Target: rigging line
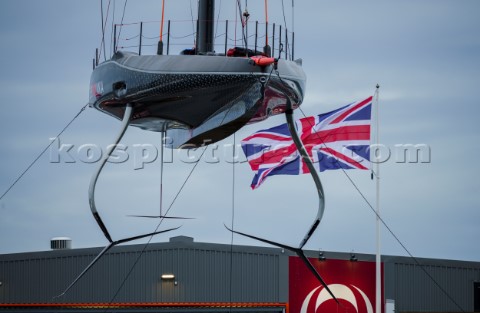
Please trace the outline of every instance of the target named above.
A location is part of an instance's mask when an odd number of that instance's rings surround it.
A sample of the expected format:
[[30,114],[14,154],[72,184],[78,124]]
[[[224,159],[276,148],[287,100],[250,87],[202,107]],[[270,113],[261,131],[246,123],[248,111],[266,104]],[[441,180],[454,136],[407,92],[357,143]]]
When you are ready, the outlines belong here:
[[219,7],[216,21],[215,34],[215,39],[217,36],[218,26],[220,14],[221,12],[221,5],[222,1],[217,2],[219,3]]
[[[180,194],[193,173],[207,149],[209,147],[205,144],[205,148],[202,152],[198,160],[192,168],[190,172],[187,176],[182,185],[169,206],[164,215],[164,217],[161,217],[159,222],[156,227],[154,233],[158,231],[158,230],[165,218],[168,214],[176,200]],[[135,261],[132,266],[115,293],[109,302],[109,304],[113,303],[129,277],[138,263],[153,238],[153,234],[146,243]],[[107,307],[104,312],[105,312],[109,309]]]
[[[153,238],[153,233],[156,233],[175,202],[179,196],[188,181],[208,148],[208,145],[205,145],[203,150],[198,160],[192,168],[190,172],[187,176],[174,198],[170,204],[163,217],[160,217],[160,220],[157,226],[147,242],[144,246],[138,257],[125,277],[114,295],[110,300],[109,304],[113,302],[126,282],[126,281],[133,271],[141,257]],[[221,125],[224,121],[233,106],[231,105],[224,116],[220,124]]]
[[240,0],[237,0],[238,10],[242,27],[242,33],[243,43],[246,50],[247,48],[247,41],[245,31],[245,25],[247,21],[246,20],[244,21],[242,13],[241,5]]
[[126,7],[128,0],[125,0],[123,10],[122,16],[121,20],[119,33],[117,37],[117,47],[114,47],[114,51],[116,51],[118,46],[118,42],[121,34],[123,23],[124,18],[126,9]]
[[244,31],[245,41],[245,48],[247,52],[247,58],[248,56],[248,37],[249,39],[248,32],[248,23],[250,15],[248,12],[248,0],[245,0],[245,10],[244,10],[242,15],[243,15],[245,23]]
[[[104,42],[105,32],[104,22],[103,5],[103,0],[100,0],[101,14],[101,20],[102,38],[102,42]],[[105,45],[103,45],[103,50],[105,56],[106,54],[106,50]]]
[[[120,40],[124,41],[127,41],[135,39],[140,37],[139,33],[138,35],[137,35],[123,39]],[[143,39],[143,36],[142,37]]]
[[282,12],[283,16],[284,24],[285,29],[287,29],[287,25],[285,13],[284,2],[284,0],[281,0],[282,8]]
[[[340,167],[340,168],[347,178],[357,191],[377,218],[378,218],[388,231],[414,262],[417,266],[418,265],[421,269],[438,288],[463,312],[465,312],[463,309],[450,295],[433,277],[418,260],[407,248],[383,219],[376,211],[371,203],[367,200],[366,196],[362,193],[360,189],[350,176],[346,171],[346,170]],[[315,133],[325,147],[326,145],[316,131]],[[302,109],[298,107],[303,116],[306,118],[306,116]],[[313,126],[309,120],[307,120],[312,128]]]
[[[284,0],[281,0],[282,7],[282,11],[284,23],[285,33],[285,52],[287,56],[288,54],[288,35],[286,18],[285,13]],[[280,40],[282,39],[281,37]]]
[[[191,33],[186,35],[180,36],[174,36],[170,35],[170,38],[173,39],[182,39],[190,37],[194,37],[195,33]],[[157,37],[158,39],[158,36]]]
[[[205,145],[205,147],[200,155],[198,160],[192,168],[174,198],[170,204],[163,217],[160,217],[160,221],[155,229],[154,233],[158,231],[159,228],[175,202],[184,188],[188,181],[191,177],[194,171],[200,162],[200,161],[208,148],[208,145]],[[138,257],[125,277],[114,295],[111,299],[109,303],[112,303],[118,295],[118,294],[123,287],[126,281],[133,271],[133,270],[137,264],[141,257],[153,238],[153,234],[144,246]],[[221,124],[223,122],[230,111],[232,107],[232,105],[227,111],[226,115],[222,118]]]
[[[370,209],[381,222],[389,232],[414,262],[429,278],[449,299],[454,304],[463,312],[465,312],[463,309],[453,298],[433,277],[418,260],[407,248],[403,243],[396,235],[387,224],[376,211],[372,205],[367,199],[366,197],[355,183],[351,177],[347,174],[346,170],[341,167],[340,168],[347,178],[367,204]],[[286,86],[288,85],[283,81],[277,70],[276,73],[282,83]],[[315,133],[325,147],[326,145],[316,131]],[[298,107],[303,116],[306,118],[306,116],[302,109]],[[307,118],[307,120],[311,127],[315,126]]]
[[[194,35],[196,33],[194,19],[193,15],[192,0],[190,0],[190,11],[191,17],[192,29]],[[193,36],[193,39],[194,47],[196,47],[196,36]]]
[[[320,275],[305,255],[302,249],[313,233],[319,224],[323,213],[324,202],[323,189],[319,178],[312,163],[307,154],[305,148],[296,132],[293,117],[293,108],[290,99],[285,92],[286,100],[286,109],[285,113],[289,130],[292,136],[292,138],[298,151],[305,159],[305,156],[308,160],[307,164],[317,187],[320,202],[316,220],[302,241],[302,242],[298,248],[291,247],[286,245],[236,231],[225,226],[229,231],[269,244],[292,251],[300,257],[302,261],[328,292],[338,305],[340,304],[338,300]],[[264,92],[264,83],[262,86],[262,95]]]
[[0,198],[0,200],[2,199],[30,169],[43,155],[50,147],[64,132],[73,122],[86,108],[89,104],[87,102],[73,118],[57,135],[41,152],[27,167],[17,178],[10,186],[2,195]]
[[[152,40],[150,39],[156,39],[160,37],[158,36],[152,36],[154,37],[146,36],[142,35],[142,38],[148,39]],[[187,36],[183,37],[178,37],[181,38],[185,38],[189,36],[188,34]],[[172,38],[174,38],[173,35]],[[178,39],[177,37],[176,39]]]
[[113,4],[112,19],[110,37],[110,54],[108,55],[112,56],[115,50],[114,49],[114,38],[115,20],[116,4],[116,0],[112,0],[114,1]]
[[[102,28],[105,30],[108,19],[110,6],[111,2],[111,0],[109,0],[107,7],[107,9],[105,17],[105,21],[102,20]],[[102,47],[105,47],[104,37],[104,33],[102,33],[102,38],[99,50],[100,52],[99,58],[100,60],[102,49]],[[104,53],[104,59],[106,62],[106,57]]]

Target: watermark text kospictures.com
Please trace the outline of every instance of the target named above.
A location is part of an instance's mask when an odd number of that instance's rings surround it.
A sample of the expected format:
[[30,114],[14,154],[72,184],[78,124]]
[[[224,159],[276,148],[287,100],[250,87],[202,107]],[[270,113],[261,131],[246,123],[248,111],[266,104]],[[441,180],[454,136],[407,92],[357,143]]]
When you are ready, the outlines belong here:
[[[243,163],[248,161],[242,151],[241,144],[210,144],[204,152],[205,146],[187,149],[171,149],[167,139],[163,151],[163,159],[165,163],[179,162],[184,163],[195,163],[201,160],[213,164],[222,162],[231,163]],[[397,144],[390,146],[379,144],[373,144],[369,146],[371,163],[380,163],[392,162],[399,163],[431,163],[431,147],[426,144]],[[102,146],[95,144],[84,144],[78,145],[62,143],[56,138],[50,138],[51,141],[57,141],[49,147],[49,163],[98,163],[113,145]],[[135,170],[142,169],[148,164],[155,162],[160,155],[161,146],[147,143],[127,145],[118,143],[108,159],[109,163],[118,164],[131,162]],[[342,153],[359,162],[364,161],[355,154],[355,150],[345,145],[342,149]],[[276,149],[280,149],[284,147],[271,147],[267,152]],[[314,151],[321,149],[321,145],[310,150]]]

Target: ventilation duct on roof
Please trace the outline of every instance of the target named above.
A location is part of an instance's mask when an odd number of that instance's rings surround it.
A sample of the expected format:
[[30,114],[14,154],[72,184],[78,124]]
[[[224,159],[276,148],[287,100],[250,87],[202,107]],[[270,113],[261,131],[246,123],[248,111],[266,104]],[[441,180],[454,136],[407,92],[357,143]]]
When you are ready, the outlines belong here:
[[70,238],[66,237],[56,237],[51,239],[51,249],[54,250],[58,250],[71,249],[72,247],[72,241]]

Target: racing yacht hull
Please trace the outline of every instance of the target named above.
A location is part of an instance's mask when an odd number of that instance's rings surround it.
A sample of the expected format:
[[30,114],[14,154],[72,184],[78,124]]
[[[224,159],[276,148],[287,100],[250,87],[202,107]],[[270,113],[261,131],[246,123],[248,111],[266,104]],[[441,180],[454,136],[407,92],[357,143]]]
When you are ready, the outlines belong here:
[[285,111],[287,97],[296,108],[303,100],[306,77],[301,66],[301,61],[278,60],[276,64],[260,67],[248,57],[230,57],[214,55],[139,55],[131,53],[117,52],[112,58],[96,67],[91,76],[89,105],[118,119],[122,119],[127,102],[133,106],[133,112],[130,125],[153,131],[166,131],[175,148],[188,145],[189,147],[212,143],[227,137],[249,122],[256,122]]

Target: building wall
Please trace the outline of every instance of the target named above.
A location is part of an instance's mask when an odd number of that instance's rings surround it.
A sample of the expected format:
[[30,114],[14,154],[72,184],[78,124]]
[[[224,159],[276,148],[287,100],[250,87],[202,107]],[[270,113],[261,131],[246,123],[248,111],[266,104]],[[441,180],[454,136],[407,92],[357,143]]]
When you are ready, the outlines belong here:
[[[293,254],[274,248],[197,243],[187,237],[175,237],[170,242],[150,244],[142,254],[144,245],[133,245],[116,247],[93,267],[66,296],[56,299],[51,298],[61,293],[93,259],[102,248],[81,249],[0,255],[0,303],[143,302],[289,302],[288,257]],[[383,256],[385,298],[395,300],[395,312],[473,312],[474,298],[474,282],[480,282],[480,262],[470,262],[428,259],[418,259],[424,268],[458,305],[448,298],[420,267],[409,258]],[[324,252],[325,258],[335,260],[350,260],[350,253]],[[375,262],[375,255],[355,254],[359,261]],[[159,277],[164,273],[175,274],[175,280],[164,281]],[[307,251],[306,256],[313,258],[318,257],[318,251]]]
[[[289,301],[287,291],[282,289],[288,284],[287,258],[277,249],[193,243],[194,242],[174,242],[159,244],[151,244],[139,259],[143,245],[123,246],[113,249],[111,253],[105,256],[62,298],[52,299],[52,297],[61,293],[90,262],[101,249],[86,249],[19,254],[0,256],[0,303],[94,302],[285,302]],[[159,277],[165,273],[174,273],[175,280],[163,280]]]
[[474,312],[474,281],[480,281],[480,264],[476,262],[446,261],[436,260],[419,260],[424,269],[410,260],[402,259],[398,259],[389,264],[391,270],[387,271],[386,282],[390,285],[395,305],[396,312]]

